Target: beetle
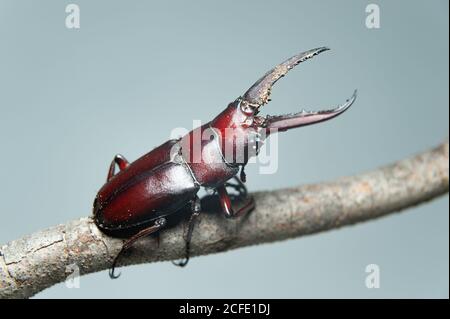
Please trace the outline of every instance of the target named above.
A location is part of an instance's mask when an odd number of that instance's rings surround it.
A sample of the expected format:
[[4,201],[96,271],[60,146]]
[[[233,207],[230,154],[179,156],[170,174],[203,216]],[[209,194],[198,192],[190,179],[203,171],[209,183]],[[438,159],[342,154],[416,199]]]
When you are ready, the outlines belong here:
[[[270,102],[271,87],[295,66],[329,49],[325,46],[297,54],[271,69],[242,95],[232,102],[213,120],[193,130],[181,138],[169,140],[130,164],[124,156],[119,154],[114,157],[109,168],[106,182],[98,192],[93,204],[94,221],[98,228],[109,236],[126,238],[121,250],[114,260],[110,272],[110,278],[117,278],[114,271],[119,256],[141,238],[153,234],[159,234],[160,230],[172,223],[179,223],[179,214],[187,208],[190,214],[188,231],[186,239],[186,257],[178,266],[185,266],[189,258],[189,248],[194,222],[201,209],[201,202],[197,194],[201,187],[215,190],[225,217],[234,218],[242,216],[250,212],[256,206],[253,198],[246,193],[244,168],[250,157],[256,156],[265,138],[276,131],[284,131],[329,120],[341,114],[351,106],[356,98],[356,89],[350,99],[340,106],[328,110],[312,112],[304,111],[298,113],[278,116],[259,116],[260,107]],[[233,205],[232,199],[227,190],[233,187],[244,200],[244,204],[237,210]],[[238,158],[234,155],[243,150],[244,157]],[[241,169],[240,178],[236,177]],[[120,171],[115,173],[117,165]],[[236,183],[230,183],[231,178]]]

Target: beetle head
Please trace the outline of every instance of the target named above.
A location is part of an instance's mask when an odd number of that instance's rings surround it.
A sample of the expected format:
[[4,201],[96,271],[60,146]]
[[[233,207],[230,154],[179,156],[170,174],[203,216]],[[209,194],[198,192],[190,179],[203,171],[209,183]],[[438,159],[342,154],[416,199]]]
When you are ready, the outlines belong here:
[[[341,105],[331,109],[320,111],[302,111],[298,113],[276,116],[259,116],[260,108],[264,105],[270,102],[271,89],[275,83],[297,65],[323,52],[330,50],[326,47],[321,47],[297,54],[278,65],[269,71],[255,83],[240,97],[233,102],[215,119],[211,122],[211,126],[220,130],[226,137],[223,139],[224,145],[232,145],[235,150],[239,147],[243,148],[246,152],[250,150],[249,156],[257,154],[259,147],[266,136],[277,131],[285,131],[289,129],[313,124],[325,121],[335,117],[347,110],[352,105],[356,98],[356,90],[351,98]],[[225,130],[232,129],[233,133],[227,135]],[[241,137],[246,137],[242,142],[237,141]],[[257,145],[249,145],[256,140]]]

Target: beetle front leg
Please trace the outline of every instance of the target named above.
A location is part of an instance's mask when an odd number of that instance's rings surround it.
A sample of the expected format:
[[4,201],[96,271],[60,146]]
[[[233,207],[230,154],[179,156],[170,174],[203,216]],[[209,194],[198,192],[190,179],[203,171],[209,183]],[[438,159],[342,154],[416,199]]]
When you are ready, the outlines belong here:
[[128,161],[123,155],[119,154],[116,154],[110,165],[107,177],[107,181],[109,181],[115,174],[115,170],[116,164],[118,165],[120,170],[123,170],[129,166],[129,162]]
[[246,187],[244,183],[236,176],[233,177],[237,184],[229,183],[231,182],[227,182],[223,185],[226,187],[230,187],[234,189],[238,194],[237,196],[241,198],[246,198],[248,194],[247,188]]
[[228,218],[236,218],[242,216],[246,214],[255,208],[255,203],[253,197],[250,196],[242,207],[236,211],[232,208],[231,200],[229,195],[226,189],[225,185],[222,185],[217,188],[219,199],[224,215]]

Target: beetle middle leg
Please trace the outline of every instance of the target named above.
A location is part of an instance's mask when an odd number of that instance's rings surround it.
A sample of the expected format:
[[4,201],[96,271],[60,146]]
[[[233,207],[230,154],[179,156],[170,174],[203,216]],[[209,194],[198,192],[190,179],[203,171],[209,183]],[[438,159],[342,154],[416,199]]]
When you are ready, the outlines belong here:
[[[233,208],[231,199],[226,189],[226,184],[225,184],[218,187],[217,188],[218,195],[222,210],[225,216],[229,218],[236,218],[244,215],[248,213],[255,208],[255,203],[253,197],[248,197],[243,206],[236,211]],[[245,186],[244,187],[245,191],[245,195],[247,194]]]
[[153,225],[140,231],[136,234],[124,242],[124,243],[121,249],[117,255],[114,259],[110,270],[109,275],[111,279],[115,279],[119,277],[121,275],[114,275],[114,271],[118,260],[121,255],[132,246],[135,242],[141,238],[149,235],[161,229],[166,223],[166,219],[162,217],[158,219],[157,219]]
[[225,183],[224,186],[233,188],[238,194],[238,197],[242,198],[246,198],[248,194],[247,188],[246,187],[244,183],[236,176],[233,177],[233,178],[236,182],[236,184],[228,182]]
[[118,165],[120,170],[123,170],[129,166],[129,162],[128,161],[123,155],[119,154],[117,154],[112,161],[109,168],[107,177],[107,181],[109,181],[115,174],[115,170],[116,164]]
[[182,260],[177,262],[173,261],[172,262],[175,266],[183,267],[187,265],[190,258],[190,245],[194,228],[195,223],[197,218],[200,214],[201,209],[200,200],[198,196],[196,196],[192,203],[191,207],[192,213],[189,219],[188,224],[188,230],[186,235],[185,258]]

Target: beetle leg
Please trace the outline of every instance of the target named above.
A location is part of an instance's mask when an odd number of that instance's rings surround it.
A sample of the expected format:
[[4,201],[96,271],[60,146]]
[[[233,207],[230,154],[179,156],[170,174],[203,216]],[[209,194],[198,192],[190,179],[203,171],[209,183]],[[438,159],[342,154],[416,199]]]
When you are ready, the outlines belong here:
[[221,204],[222,210],[226,217],[230,218],[234,218],[242,216],[254,209],[255,205],[253,197],[248,197],[245,203],[241,208],[236,211],[233,210],[230,197],[226,189],[225,185],[222,185],[217,188],[220,204]]
[[156,237],[157,246],[159,249],[160,245],[160,233],[158,233],[154,236]]
[[238,192],[238,197],[245,198],[246,198],[248,193],[247,189],[245,185],[237,176],[233,176],[233,178],[236,182],[238,184],[234,184],[229,182],[224,183],[225,187],[230,187],[234,189],[234,190]]
[[156,232],[157,231],[163,227],[166,223],[166,219],[164,218],[160,218],[155,221],[154,225],[151,226],[140,231],[136,234],[124,242],[124,243],[121,249],[117,255],[114,259],[110,270],[109,275],[111,279],[115,279],[119,277],[121,275],[114,275],[114,271],[118,260],[121,255],[132,246],[135,242],[141,238],[149,235]]
[[116,164],[118,165],[120,170],[123,170],[128,167],[129,163],[127,159],[122,155],[120,154],[116,154],[110,165],[108,173],[107,180],[108,182],[115,174],[115,170]]
[[190,258],[190,245],[192,237],[194,227],[196,219],[200,214],[201,208],[200,204],[200,200],[198,196],[197,195],[191,205],[192,213],[188,222],[188,229],[186,237],[186,257],[182,260],[178,262],[172,261],[173,264],[177,266],[182,267],[186,266]]

